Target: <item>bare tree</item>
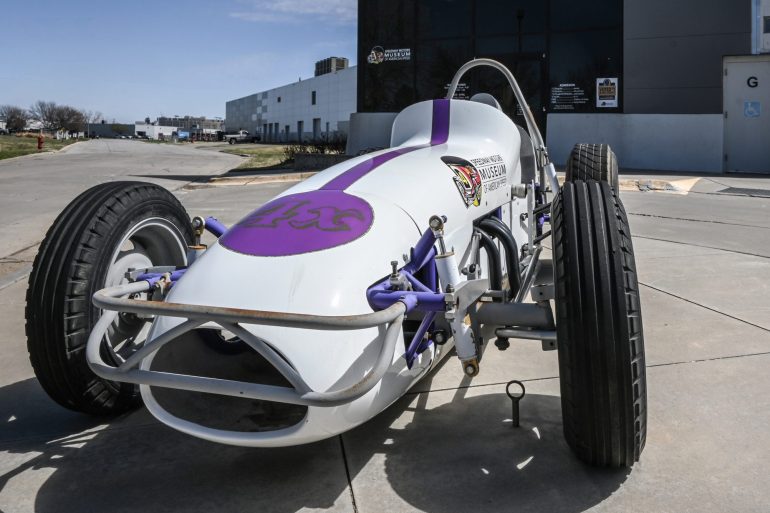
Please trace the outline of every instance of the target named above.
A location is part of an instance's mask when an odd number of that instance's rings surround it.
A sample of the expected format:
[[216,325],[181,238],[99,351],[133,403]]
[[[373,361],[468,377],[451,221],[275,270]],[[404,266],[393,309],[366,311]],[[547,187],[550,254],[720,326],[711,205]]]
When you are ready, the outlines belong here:
[[29,110],[32,119],[41,122],[45,129],[54,130],[60,128],[56,126],[57,108],[57,104],[54,102],[50,102],[39,100],[32,105]]
[[103,114],[99,111],[84,110],[82,113],[86,122],[91,124],[95,124],[99,122],[103,118]]
[[0,108],[0,117],[4,118],[6,122],[6,128],[10,131],[20,131],[25,129],[29,115],[27,111],[19,107],[10,105],[2,105]]
[[72,132],[80,131],[85,123],[85,118],[82,112],[75,108],[68,106],[57,106],[54,110],[54,126],[51,128],[62,129]]
[[[44,128],[48,130],[57,130],[78,131],[82,129],[87,120],[85,114],[80,110],[67,105],[58,105],[54,102],[38,101],[31,106],[29,111],[32,118],[42,123]],[[96,113],[100,116],[102,114]]]

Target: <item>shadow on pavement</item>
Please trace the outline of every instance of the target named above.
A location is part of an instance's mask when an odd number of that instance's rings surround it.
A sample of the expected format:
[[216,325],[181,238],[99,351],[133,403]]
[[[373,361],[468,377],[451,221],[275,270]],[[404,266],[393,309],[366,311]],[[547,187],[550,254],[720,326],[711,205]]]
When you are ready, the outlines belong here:
[[[475,513],[509,511],[523,512],[538,511],[581,512],[601,502],[615,491],[627,478],[629,471],[596,469],[582,463],[573,455],[563,438],[559,397],[529,394],[521,402],[521,428],[513,428],[511,422],[511,404],[500,385],[498,393],[463,398],[464,389],[458,390],[451,401],[439,406],[428,407],[428,394],[403,398],[381,416],[343,436],[353,477],[380,465],[365,465],[374,454],[384,454],[384,468],[389,486],[401,500],[422,511],[439,513],[471,511]],[[357,500],[377,511],[397,510],[403,507],[396,496],[389,500],[372,475],[362,475],[353,480],[353,489]],[[372,508],[371,499],[379,495],[382,503]],[[413,415],[411,422],[403,423],[404,411]]]
[[[154,421],[144,409],[111,421],[97,420],[63,409],[47,398],[35,379],[29,379],[0,389],[1,426],[0,447],[5,469],[13,467],[0,476],[0,493],[16,478],[46,481],[14,484],[15,491],[4,490],[6,498],[21,490],[37,490],[33,508],[39,512],[107,511],[111,512],[164,511],[196,512],[229,511],[293,512],[305,508],[331,509],[336,503],[350,501],[338,437],[311,445],[277,449],[251,449],[213,444],[178,433]],[[44,478],[32,471],[44,468]]]
[[[180,434],[155,422],[144,409],[111,421],[92,419],[66,410],[52,403],[32,378],[0,389],[0,409],[3,413],[0,450],[13,469],[0,476],[0,493],[12,479],[42,479],[27,470],[49,469],[50,475],[42,484],[26,483],[23,489],[37,489],[35,512],[81,511],[268,511],[291,512],[304,508],[350,507],[347,483],[338,437],[306,446],[274,449],[252,449],[217,445]],[[500,393],[463,397],[465,389],[458,390],[450,402],[428,408],[429,394],[408,395],[371,421],[343,436],[356,498],[363,509],[385,511],[399,508],[398,496],[413,507],[429,512],[475,511],[582,511],[601,502],[623,483],[628,471],[600,471],[579,463],[563,441],[559,397],[530,394],[522,401],[522,428],[515,429],[510,426],[511,404],[500,388]],[[366,463],[384,453],[385,480],[380,467]],[[379,504],[395,493],[395,504]]]

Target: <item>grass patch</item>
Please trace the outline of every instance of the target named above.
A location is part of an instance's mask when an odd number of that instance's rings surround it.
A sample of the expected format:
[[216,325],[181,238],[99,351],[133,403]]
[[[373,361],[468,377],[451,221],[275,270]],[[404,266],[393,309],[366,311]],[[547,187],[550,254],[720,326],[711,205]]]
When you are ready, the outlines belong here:
[[274,145],[233,145],[220,151],[225,153],[249,156],[248,160],[239,165],[236,169],[267,169],[277,167],[285,163],[285,154],[282,146]]
[[[0,135],[0,160],[29,154],[38,153],[37,146],[37,137],[21,137],[14,135]],[[62,140],[57,140],[49,138],[45,138],[45,140],[42,152],[58,150],[77,141],[76,139]]]

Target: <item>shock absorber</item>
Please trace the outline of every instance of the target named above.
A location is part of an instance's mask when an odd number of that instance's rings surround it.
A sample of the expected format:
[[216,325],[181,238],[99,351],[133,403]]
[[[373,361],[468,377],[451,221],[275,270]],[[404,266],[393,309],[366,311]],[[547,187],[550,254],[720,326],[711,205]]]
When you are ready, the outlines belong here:
[[455,298],[455,292],[460,283],[461,279],[457,261],[453,250],[448,250],[444,240],[444,226],[447,220],[445,216],[434,215],[430,218],[429,226],[435,237],[438,248],[436,259],[436,264],[442,289],[445,294],[446,307],[445,316],[449,323],[455,342],[456,352],[465,374],[472,377],[478,374],[479,370],[477,349],[475,344],[473,331],[465,323],[466,312],[468,305],[458,305]]

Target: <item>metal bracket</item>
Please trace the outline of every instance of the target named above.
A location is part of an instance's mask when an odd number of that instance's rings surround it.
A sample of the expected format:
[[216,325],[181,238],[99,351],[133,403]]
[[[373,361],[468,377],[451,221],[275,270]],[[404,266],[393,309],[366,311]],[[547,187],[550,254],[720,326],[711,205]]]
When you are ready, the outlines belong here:
[[501,338],[513,338],[531,340],[542,340],[542,349],[545,351],[557,349],[557,335],[556,331],[542,330],[534,330],[507,328],[501,328],[496,330],[496,335]]
[[536,224],[537,221],[534,215],[535,201],[535,185],[534,181],[531,181],[527,186],[528,190],[527,199],[527,234],[528,238],[527,247],[527,253],[532,254],[534,250],[533,248],[534,244]]
[[553,284],[539,284],[537,285],[533,285],[530,290],[531,296],[534,302],[548,301],[555,298],[555,288]]
[[178,270],[178,268],[174,266],[156,266],[154,267],[145,268],[139,269],[131,269],[125,273],[125,278],[132,282],[136,281],[138,277],[144,274],[160,274],[171,273]]

